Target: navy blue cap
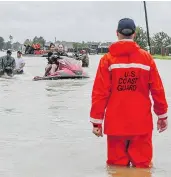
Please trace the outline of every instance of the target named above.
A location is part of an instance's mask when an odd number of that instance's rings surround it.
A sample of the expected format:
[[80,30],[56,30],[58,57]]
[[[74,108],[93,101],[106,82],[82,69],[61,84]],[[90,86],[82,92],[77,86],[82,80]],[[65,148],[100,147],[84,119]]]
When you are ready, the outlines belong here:
[[129,18],[124,18],[119,21],[117,31],[121,34],[125,36],[130,36],[135,33],[136,28],[135,24],[133,20]]

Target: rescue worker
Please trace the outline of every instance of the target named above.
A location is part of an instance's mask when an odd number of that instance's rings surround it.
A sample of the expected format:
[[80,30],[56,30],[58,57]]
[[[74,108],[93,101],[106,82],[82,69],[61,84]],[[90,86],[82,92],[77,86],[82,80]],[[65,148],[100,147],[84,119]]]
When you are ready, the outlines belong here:
[[38,42],[37,44],[37,48],[35,49],[40,50],[41,48],[41,46]]
[[87,53],[86,50],[82,50],[82,56],[81,54],[80,59],[82,62],[82,67],[88,67],[89,65],[89,58]]
[[12,76],[16,65],[15,60],[11,55],[12,55],[12,54],[11,50],[7,50],[7,55],[5,56],[0,57],[0,75],[4,75],[5,73],[10,76]]
[[19,51],[17,53],[17,59],[15,61],[16,65],[15,69],[15,73],[19,74],[23,74],[24,73],[24,69],[23,71],[25,64],[25,62],[22,57],[22,53],[23,52]]
[[97,71],[92,92],[92,104],[90,114],[90,120],[93,125],[93,133],[98,137],[103,136],[102,129],[102,124],[104,119],[104,132],[107,136],[107,165],[118,165],[129,166],[131,161],[132,166],[140,168],[148,168],[151,164],[153,151],[152,142],[152,136],[153,124],[151,108],[151,102],[149,94],[150,92],[154,103],[154,111],[158,118],[157,123],[157,128],[160,133],[166,130],[168,125],[167,118],[167,111],[168,107],[162,82],[154,60],[148,52],[140,48],[134,41],[136,27],[134,21],[128,18],[124,18],[119,21],[117,31],[118,41],[112,44],[109,48],[109,52],[101,58]]

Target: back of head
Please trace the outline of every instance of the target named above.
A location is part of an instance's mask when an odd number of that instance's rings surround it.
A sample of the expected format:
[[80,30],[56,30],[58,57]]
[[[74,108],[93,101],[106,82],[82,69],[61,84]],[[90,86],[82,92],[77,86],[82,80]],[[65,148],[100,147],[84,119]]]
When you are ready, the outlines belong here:
[[131,36],[135,33],[136,29],[136,28],[135,24],[133,20],[129,18],[124,18],[120,20],[118,24],[117,32],[127,39],[130,37],[131,39]]
[[133,20],[129,18],[123,18],[118,22],[117,33],[118,39],[119,41],[111,45],[109,49],[110,53],[114,56],[127,55],[131,55],[129,54],[133,53],[139,49],[139,46],[133,41],[135,34],[136,28],[135,24]]
[[7,50],[7,54],[10,55],[12,54],[12,51],[11,50]]

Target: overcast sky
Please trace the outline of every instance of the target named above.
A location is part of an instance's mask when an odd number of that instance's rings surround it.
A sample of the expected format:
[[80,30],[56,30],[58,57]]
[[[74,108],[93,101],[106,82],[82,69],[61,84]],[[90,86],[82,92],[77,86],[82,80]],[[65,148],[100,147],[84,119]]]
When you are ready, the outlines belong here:
[[[42,36],[48,41],[54,41],[56,36],[58,40],[77,41],[116,41],[116,30],[118,21],[122,18],[127,17],[133,18],[136,24],[145,28],[145,24],[144,9],[142,1],[136,2],[121,1],[121,2],[113,1],[115,2],[80,2],[65,2],[0,2],[0,36],[4,37],[7,41],[10,34],[14,37],[14,41],[22,42],[27,38],[31,39],[35,36]],[[147,2],[147,8],[149,20],[149,28],[151,34],[161,31],[161,30],[171,35],[171,2]]]

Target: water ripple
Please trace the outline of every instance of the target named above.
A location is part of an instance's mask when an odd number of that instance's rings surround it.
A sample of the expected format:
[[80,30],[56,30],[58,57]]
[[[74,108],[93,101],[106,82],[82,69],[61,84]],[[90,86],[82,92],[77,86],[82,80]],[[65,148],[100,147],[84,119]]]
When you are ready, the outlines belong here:
[[[106,158],[106,137],[98,139],[92,133],[92,126],[89,121],[89,112],[91,100],[91,91],[96,70],[100,56],[91,56],[91,67],[86,69],[91,78],[86,80],[48,81],[33,82],[32,78],[38,75],[42,77],[46,63],[46,59],[37,57],[35,58],[24,58],[26,62],[25,74],[21,76],[17,76],[13,79],[0,79],[0,86],[1,90],[0,99],[0,152],[0,176],[7,177],[11,176],[14,177],[45,177],[49,176],[64,177],[105,177],[110,176],[129,177],[169,177],[171,173],[170,168],[171,161],[169,157],[171,154],[171,146],[170,129],[160,135],[156,130],[156,117],[154,114],[154,134],[153,138],[154,146],[154,167],[150,170],[146,170],[128,169],[116,167],[112,169],[106,168],[105,164]],[[171,83],[169,79],[171,61],[156,61],[165,85],[169,109],[171,104]]]

